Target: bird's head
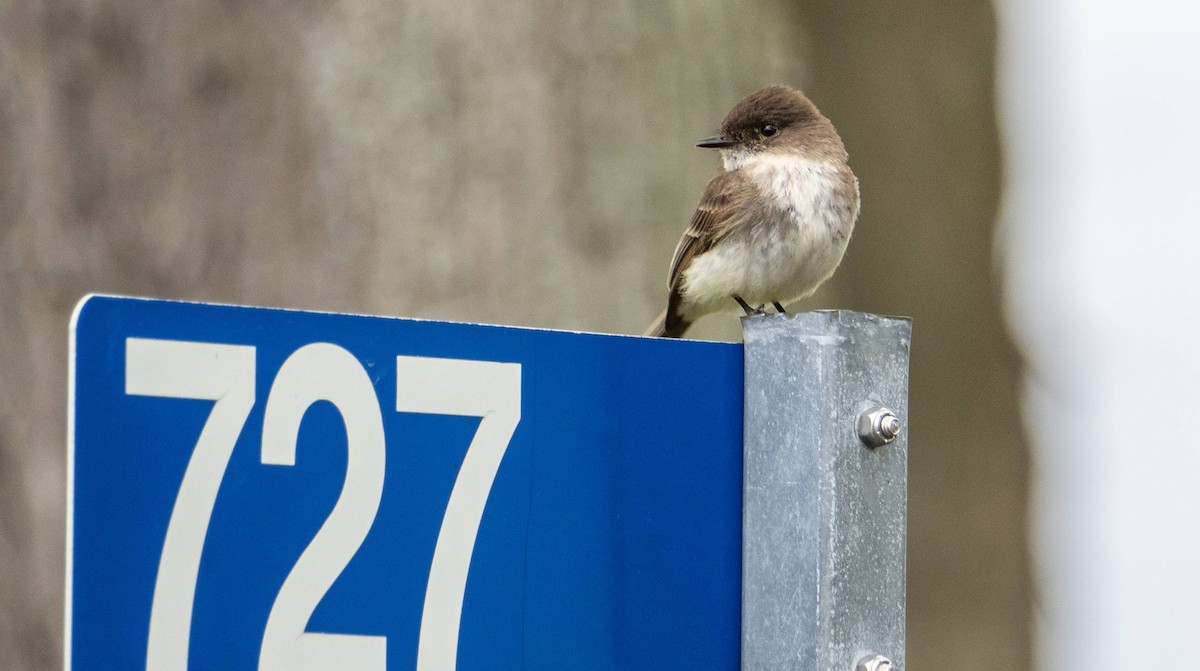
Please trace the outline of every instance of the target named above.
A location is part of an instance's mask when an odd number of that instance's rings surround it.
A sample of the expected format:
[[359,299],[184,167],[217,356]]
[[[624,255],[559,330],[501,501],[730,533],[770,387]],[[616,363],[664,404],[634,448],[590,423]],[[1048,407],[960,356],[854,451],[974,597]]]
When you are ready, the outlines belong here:
[[828,126],[828,122],[809,99],[801,91],[785,86],[777,85],[767,87],[750,94],[738,102],[721,122],[719,135],[699,140],[696,147],[721,149],[728,166],[731,161],[736,165],[765,152],[798,152],[807,144],[814,130],[819,127]]

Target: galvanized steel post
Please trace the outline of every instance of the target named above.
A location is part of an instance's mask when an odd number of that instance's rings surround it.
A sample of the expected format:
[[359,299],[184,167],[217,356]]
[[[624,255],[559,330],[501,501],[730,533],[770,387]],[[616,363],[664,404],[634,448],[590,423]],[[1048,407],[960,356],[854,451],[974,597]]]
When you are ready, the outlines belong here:
[[910,320],[844,311],[819,312],[744,318],[745,394],[743,526],[742,669],[823,671],[904,669],[907,429]]

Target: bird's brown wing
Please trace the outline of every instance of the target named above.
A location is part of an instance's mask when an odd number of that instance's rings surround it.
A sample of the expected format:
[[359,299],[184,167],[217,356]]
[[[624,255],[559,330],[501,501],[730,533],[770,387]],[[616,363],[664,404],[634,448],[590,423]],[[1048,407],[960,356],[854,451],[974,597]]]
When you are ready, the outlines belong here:
[[682,277],[693,259],[710,249],[740,223],[742,218],[734,215],[746,211],[745,204],[754,194],[754,186],[739,173],[722,171],[708,182],[689,225],[677,245],[668,274],[668,287],[674,295],[679,291]]

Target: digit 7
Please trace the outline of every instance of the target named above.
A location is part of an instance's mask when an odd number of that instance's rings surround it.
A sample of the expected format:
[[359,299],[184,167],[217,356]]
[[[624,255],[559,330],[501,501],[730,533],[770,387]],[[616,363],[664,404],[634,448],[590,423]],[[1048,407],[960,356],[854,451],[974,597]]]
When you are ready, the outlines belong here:
[[126,338],[126,394],[215,401],[212,411],[203,427],[184,474],[166,531],[151,607],[146,669],[150,670],[186,667],[193,605],[201,555],[217,494],[235,445],[255,401],[255,347],[183,341]]
[[521,364],[512,363],[400,356],[397,360],[397,386],[396,411],[405,412],[482,417],[480,424],[464,458],[453,486],[436,543],[430,570],[418,639],[417,671],[440,671],[455,668],[463,600],[472,555],[485,506],[501,462],[521,417]]

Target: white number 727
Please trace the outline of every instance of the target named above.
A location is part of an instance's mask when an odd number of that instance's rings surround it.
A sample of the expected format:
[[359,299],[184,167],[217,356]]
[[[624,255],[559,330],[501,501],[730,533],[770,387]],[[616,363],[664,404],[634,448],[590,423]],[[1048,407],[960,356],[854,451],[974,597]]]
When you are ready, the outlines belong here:
[[[345,482],[337,503],[284,581],[268,617],[260,650],[259,669],[318,669],[377,670],[386,668],[386,637],[305,632],[311,614],[363,542],[375,519],[382,493],[386,452],[380,407],[368,374],[349,352],[331,343],[314,343],[297,349],[282,365],[272,385],[263,414],[262,463],[293,466],[299,423],[309,406],[324,399],[338,408],[346,428],[348,456]],[[126,394],[215,401],[185,471],[167,529],[152,601],[147,652],[148,670],[186,668],[194,597],[201,555],[217,494],[236,441],[255,402],[255,348],[251,346],[132,338],[126,340]],[[462,605],[471,558],[486,502],[501,462],[520,419],[521,365],[513,363],[398,356],[396,411],[481,417],[481,422],[462,462],[445,512],[432,559],[418,641],[417,668],[421,671],[455,668]]]

